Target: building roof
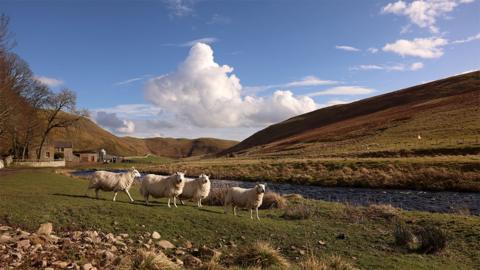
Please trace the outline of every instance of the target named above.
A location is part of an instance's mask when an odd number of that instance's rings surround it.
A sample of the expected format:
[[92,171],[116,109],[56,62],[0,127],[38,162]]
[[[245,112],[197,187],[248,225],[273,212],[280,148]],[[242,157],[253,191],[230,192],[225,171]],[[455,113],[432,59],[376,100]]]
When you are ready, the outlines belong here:
[[83,150],[81,151],[75,151],[72,153],[77,154],[98,154],[98,152],[93,150]]

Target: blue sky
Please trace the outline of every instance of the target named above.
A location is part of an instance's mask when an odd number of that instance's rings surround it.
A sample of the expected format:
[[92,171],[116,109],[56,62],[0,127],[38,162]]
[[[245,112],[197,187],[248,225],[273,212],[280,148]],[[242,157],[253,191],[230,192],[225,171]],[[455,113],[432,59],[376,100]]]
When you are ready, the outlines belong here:
[[0,1],[0,10],[11,17],[11,27],[18,45],[13,49],[28,62],[37,78],[57,90],[65,86],[77,92],[78,107],[90,109],[93,120],[117,135],[126,136],[216,137],[241,140],[268,125],[321,107],[348,102],[480,68],[480,1],[469,0],[363,1],[197,1],[171,0],[159,1]]

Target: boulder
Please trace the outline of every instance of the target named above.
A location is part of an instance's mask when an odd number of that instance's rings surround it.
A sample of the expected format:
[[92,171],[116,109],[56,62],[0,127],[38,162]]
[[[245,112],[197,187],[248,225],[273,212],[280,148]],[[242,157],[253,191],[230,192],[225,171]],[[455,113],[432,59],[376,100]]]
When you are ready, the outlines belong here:
[[164,249],[171,249],[175,248],[175,245],[174,245],[170,242],[166,240],[162,240],[158,242],[157,241],[157,245],[160,247]]
[[52,232],[53,231],[53,227],[52,223],[42,223],[37,231],[37,234],[40,235],[44,235],[49,236]]
[[158,232],[154,231],[153,233],[152,231],[151,238],[157,240],[161,238],[161,236]]

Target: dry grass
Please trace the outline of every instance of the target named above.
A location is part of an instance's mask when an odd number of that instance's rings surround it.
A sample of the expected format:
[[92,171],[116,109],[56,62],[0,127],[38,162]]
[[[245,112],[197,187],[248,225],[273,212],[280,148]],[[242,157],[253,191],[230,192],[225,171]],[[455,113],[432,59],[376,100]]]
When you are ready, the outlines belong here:
[[314,209],[310,206],[306,204],[302,203],[298,204],[292,205],[286,208],[284,214],[283,212],[282,218],[290,220],[298,220],[307,219],[311,218],[314,214]]
[[414,235],[403,221],[399,220],[398,219],[394,226],[394,230],[393,233],[396,245],[402,247],[409,249],[411,249],[413,245],[416,241],[416,237]]
[[446,248],[447,242],[447,236],[445,231],[436,226],[430,226],[432,225],[421,228],[417,234],[417,238],[419,239],[420,245],[418,251],[429,254],[439,252]]
[[123,257],[116,269],[127,270],[171,270],[182,269],[170,260],[166,255],[161,252],[154,252],[143,250],[139,250],[135,255],[131,257],[129,256]]
[[258,267],[263,269],[268,268],[284,269],[288,269],[290,265],[286,259],[274,248],[268,243],[264,242],[257,242],[252,245],[240,251],[234,260],[235,264],[244,267]]
[[260,208],[261,209],[272,209],[274,208],[283,209],[287,207],[287,202],[286,198],[285,198],[279,194],[274,192],[266,192],[263,198],[263,202]]
[[381,218],[390,220],[398,216],[400,212],[400,209],[396,208],[389,204],[370,204],[366,209],[366,214],[371,218]]
[[354,266],[341,257],[337,255],[333,255],[324,259],[320,259],[316,257],[311,254],[298,265],[301,270],[358,270]]

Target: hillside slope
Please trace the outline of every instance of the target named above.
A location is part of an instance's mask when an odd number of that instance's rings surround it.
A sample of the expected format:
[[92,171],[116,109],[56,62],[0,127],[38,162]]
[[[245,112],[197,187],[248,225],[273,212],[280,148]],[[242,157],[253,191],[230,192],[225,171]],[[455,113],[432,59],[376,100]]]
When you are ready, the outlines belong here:
[[440,147],[459,144],[478,144],[478,139],[480,132],[480,72],[476,71],[373,97],[347,104],[328,107],[307,113],[270,126],[258,132],[221,154],[271,155],[302,155],[313,156],[328,152],[355,151],[370,149],[382,150],[433,147]]
[[145,138],[147,139],[128,137],[118,137],[100,127],[90,120],[82,117],[74,126],[64,129],[58,129],[53,132],[49,140],[61,140],[72,141],[74,146],[74,150],[106,149],[107,153],[115,154],[125,156],[133,156],[151,154],[167,157],[175,158],[214,154],[229,148],[238,142],[211,138],[186,139],[180,138]]

